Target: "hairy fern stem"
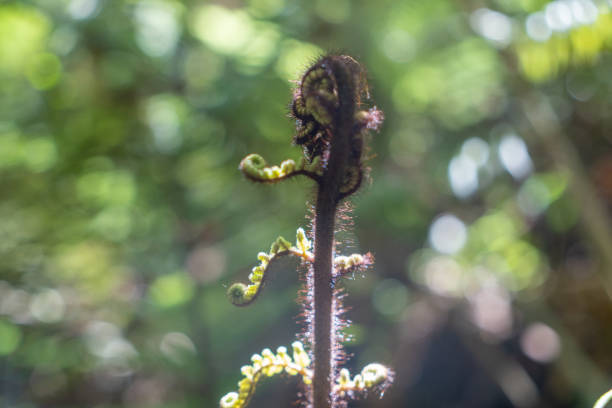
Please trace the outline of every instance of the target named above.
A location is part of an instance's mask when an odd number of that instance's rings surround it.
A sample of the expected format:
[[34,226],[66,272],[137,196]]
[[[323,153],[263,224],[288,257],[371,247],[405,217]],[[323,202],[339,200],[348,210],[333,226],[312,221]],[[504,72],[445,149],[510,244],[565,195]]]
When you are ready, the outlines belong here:
[[354,78],[342,62],[332,58],[330,62],[331,70],[336,78],[339,106],[332,124],[333,137],[330,142],[328,164],[319,184],[315,212],[315,242],[314,246],[315,260],[313,269],[314,275],[314,297],[313,318],[314,330],[309,331],[314,334],[314,361],[313,408],[326,408],[332,406],[331,383],[336,374],[335,360],[333,354],[338,346],[336,342],[337,336],[334,320],[339,311],[333,310],[334,302],[333,268],[335,219],[340,196],[340,188],[346,176],[355,112],[355,89]]

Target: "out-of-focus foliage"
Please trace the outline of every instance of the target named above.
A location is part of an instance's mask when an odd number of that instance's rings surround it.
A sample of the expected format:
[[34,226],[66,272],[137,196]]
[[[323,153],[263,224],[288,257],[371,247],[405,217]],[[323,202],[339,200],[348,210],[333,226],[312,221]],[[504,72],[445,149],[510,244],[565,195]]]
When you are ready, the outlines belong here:
[[[371,140],[372,181],[355,201],[355,226],[337,234],[350,249],[366,248],[376,254],[376,270],[347,282],[349,315],[358,315],[346,348],[358,356],[349,368],[355,372],[374,356],[395,369],[398,378],[383,400],[367,400],[359,406],[492,407],[589,407],[612,383],[612,302],[612,221],[612,116],[612,4],[603,0],[380,1],[312,0],[174,1],[170,0],[25,0],[0,3],[0,407],[215,407],[222,395],[236,388],[238,366],[267,344],[292,344],[299,309],[293,299],[299,283],[289,263],[274,270],[268,293],[249,309],[237,309],[224,298],[228,283],[247,278],[254,253],[279,233],[290,237],[295,225],[304,225],[305,201],[313,199],[308,180],[296,181],[274,189],[250,184],[236,170],[242,156],[253,151],[265,152],[270,162],[301,155],[290,143],[294,125],[286,118],[293,80],[323,50],[341,50],[356,57],[368,68],[371,90],[386,116],[385,128]],[[264,380],[251,406],[290,406],[295,394],[294,381]]]

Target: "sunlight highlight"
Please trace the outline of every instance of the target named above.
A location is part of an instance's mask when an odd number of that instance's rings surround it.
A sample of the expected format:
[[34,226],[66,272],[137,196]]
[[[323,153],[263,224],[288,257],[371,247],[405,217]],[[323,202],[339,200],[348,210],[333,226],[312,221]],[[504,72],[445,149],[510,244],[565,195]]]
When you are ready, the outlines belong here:
[[533,165],[527,149],[527,147],[523,139],[516,135],[511,133],[503,137],[498,149],[498,154],[501,161],[506,170],[516,179],[521,179],[527,176],[533,170]]
[[467,230],[465,224],[455,216],[451,214],[444,214],[437,218],[431,225],[429,233],[429,239],[433,248],[442,253],[449,254],[454,254],[460,251],[464,246],[467,240]]

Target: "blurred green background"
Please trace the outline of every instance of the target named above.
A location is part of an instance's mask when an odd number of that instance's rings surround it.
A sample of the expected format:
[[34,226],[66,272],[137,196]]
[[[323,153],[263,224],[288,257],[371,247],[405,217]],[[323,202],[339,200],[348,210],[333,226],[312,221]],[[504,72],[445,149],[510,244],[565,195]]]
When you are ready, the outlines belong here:
[[[328,51],[349,53],[367,67],[373,102],[387,115],[384,127],[371,139],[371,180],[354,200],[354,224],[338,235],[346,252],[372,252],[377,259],[373,269],[346,282],[352,340],[347,346],[353,373],[372,360],[395,367],[397,380],[382,400],[366,399],[353,407],[588,407],[612,385],[612,55],[612,4],[602,0],[401,0],[229,0],[225,1],[115,0],[0,0],[0,407],[216,407],[221,396],[236,389],[241,366],[264,347],[288,346],[299,331],[296,262],[282,264],[257,302],[249,308],[235,308],[224,297],[228,284],[245,279],[257,255],[280,234],[292,240],[297,226],[307,226],[314,189],[307,179],[272,186],[250,185],[236,170],[241,157],[256,151],[274,163],[301,155],[290,143],[294,126],[287,116],[293,82],[314,58]],[[296,380],[277,378],[261,383],[251,407],[289,407],[296,399]]]

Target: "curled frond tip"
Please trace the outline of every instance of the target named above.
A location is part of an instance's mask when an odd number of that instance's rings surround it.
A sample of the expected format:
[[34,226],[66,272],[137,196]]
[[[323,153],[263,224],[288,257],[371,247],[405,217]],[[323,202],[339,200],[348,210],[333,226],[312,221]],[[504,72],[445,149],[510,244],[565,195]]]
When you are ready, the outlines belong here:
[[245,306],[253,302],[259,294],[264,284],[268,267],[273,260],[284,255],[292,255],[300,258],[308,262],[313,262],[314,256],[310,251],[312,244],[307,238],[303,228],[298,228],[296,235],[296,245],[294,246],[287,240],[282,237],[278,237],[271,246],[269,253],[261,252],[257,255],[260,264],[254,267],[248,277],[250,282],[248,285],[241,283],[235,283],[230,286],[227,292],[227,296],[232,303],[237,306]]
[[293,352],[290,356],[286,347],[278,347],[276,354],[267,348],[262,350],[261,354],[254,354],[251,358],[252,365],[246,365],[241,368],[241,373],[245,377],[238,382],[238,392],[230,392],[220,399],[220,408],[241,408],[246,407],[255,390],[257,384],[263,375],[268,377],[285,372],[290,376],[300,375],[304,384],[311,384],[313,373],[310,367],[310,359],[301,342],[295,341],[292,345]]
[[390,386],[393,380],[394,374],[393,370],[379,363],[372,363],[367,365],[362,369],[361,373],[356,375],[351,380],[350,372],[346,369],[341,369],[334,388],[334,392],[339,398],[354,399],[366,395],[371,392],[376,392],[381,397],[386,389]]
[[302,159],[298,165],[294,160],[289,159],[285,160],[279,165],[269,166],[263,157],[257,154],[248,154],[241,162],[239,166],[240,171],[249,179],[253,181],[267,183],[275,183],[297,175],[304,175],[318,181],[321,170],[319,162],[307,163]]
[[334,258],[334,277],[336,278],[345,276],[349,273],[364,269],[373,263],[373,256],[369,253],[364,255],[358,254],[353,254],[349,256],[338,256]]

